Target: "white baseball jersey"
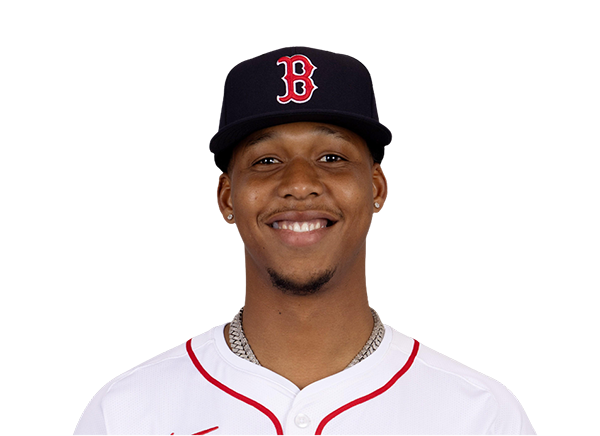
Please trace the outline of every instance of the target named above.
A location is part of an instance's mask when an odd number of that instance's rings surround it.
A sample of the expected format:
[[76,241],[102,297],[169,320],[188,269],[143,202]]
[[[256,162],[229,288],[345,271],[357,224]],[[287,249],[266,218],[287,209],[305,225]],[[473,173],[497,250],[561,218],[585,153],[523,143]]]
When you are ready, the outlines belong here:
[[229,349],[223,334],[224,324],[209,331],[128,371],[104,386],[88,405],[76,429],[76,434],[295,434],[301,435],[324,434],[536,434],[517,399],[503,385],[428,348],[387,326],[383,341],[373,354],[359,363],[336,374],[313,383],[301,390],[288,380],[270,370],[240,358]]

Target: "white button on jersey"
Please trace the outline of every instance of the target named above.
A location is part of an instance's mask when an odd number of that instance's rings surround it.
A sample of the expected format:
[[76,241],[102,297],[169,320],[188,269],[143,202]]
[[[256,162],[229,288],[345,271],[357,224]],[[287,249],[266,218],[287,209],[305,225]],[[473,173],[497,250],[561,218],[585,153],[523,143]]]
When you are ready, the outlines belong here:
[[300,413],[295,417],[294,421],[296,425],[300,428],[305,428],[309,426],[310,422],[310,420],[308,416],[304,414]]

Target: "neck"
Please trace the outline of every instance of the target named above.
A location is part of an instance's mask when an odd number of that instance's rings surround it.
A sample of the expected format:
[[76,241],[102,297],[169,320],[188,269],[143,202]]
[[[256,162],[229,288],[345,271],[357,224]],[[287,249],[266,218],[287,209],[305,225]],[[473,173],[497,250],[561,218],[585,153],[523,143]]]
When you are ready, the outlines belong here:
[[371,334],[373,327],[373,318],[368,304],[364,268],[353,269],[351,274],[336,275],[324,288],[314,295],[300,296],[285,294],[272,286],[270,282],[247,274],[247,289],[243,320],[243,328],[248,342],[261,365],[285,377],[301,389],[309,384],[343,370],[363,347]]

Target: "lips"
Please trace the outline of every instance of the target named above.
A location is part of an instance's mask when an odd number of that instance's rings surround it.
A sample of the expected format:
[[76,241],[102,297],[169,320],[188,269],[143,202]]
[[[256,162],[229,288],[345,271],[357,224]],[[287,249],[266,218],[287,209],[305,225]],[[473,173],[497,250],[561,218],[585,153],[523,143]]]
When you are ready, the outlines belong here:
[[290,211],[273,214],[266,222],[266,224],[276,229],[284,229],[299,232],[309,231],[334,225],[339,220],[334,216],[327,212],[316,210],[311,210],[307,211]]
[[274,214],[265,222],[286,245],[299,246],[304,246],[311,245],[321,240],[328,232],[330,227],[334,226],[338,222],[338,218],[327,212],[316,210],[308,211],[290,211]]

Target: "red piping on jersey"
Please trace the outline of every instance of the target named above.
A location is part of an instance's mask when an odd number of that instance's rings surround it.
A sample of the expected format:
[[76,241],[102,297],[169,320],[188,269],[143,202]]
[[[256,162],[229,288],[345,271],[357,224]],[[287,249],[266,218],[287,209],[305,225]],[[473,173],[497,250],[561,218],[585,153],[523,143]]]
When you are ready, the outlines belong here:
[[192,339],[187,341],[186,346],[187,352],[195,366],[206,380],[226,393],[241,401],[246,403],[251,406],[254,407],[264,414],[271,420],[275,427],[277,435],[283,435],[283,429],[278,419],[269,409],[257,402],[235,391],[221,383],[214,378],[203,368],[192,349],[191,343]]
[[410,356],[404,365],[385,385],[373,392],[357,399],[337,409],[325,417],[319,424],[314,435],[321,435],[326,424],[341,413],[355,406],[363,403],[374,398],[383,393],[393,386],[398,379],[408,371],[417,355],[419,347],[419,342],[414,339],[414,345]]
[[192,436],[197,435],[204,435],[209,433],[213,431],[218,429],[220,427],[216,426],[200,432],[195,433],[194,432]]

